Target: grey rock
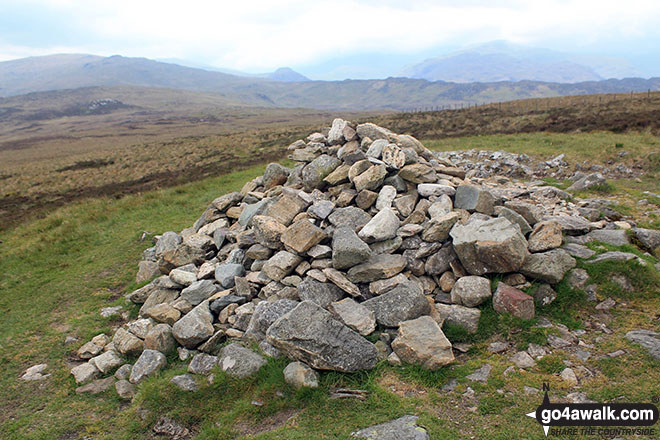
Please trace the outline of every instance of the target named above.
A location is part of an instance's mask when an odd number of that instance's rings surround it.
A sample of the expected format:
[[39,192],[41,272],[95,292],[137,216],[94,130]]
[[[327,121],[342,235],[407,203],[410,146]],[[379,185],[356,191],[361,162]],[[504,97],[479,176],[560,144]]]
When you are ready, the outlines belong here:
[[79,387],[75,390],[76,394],[99,394],[106,391],[112,387],[115,381],[114,377],[106,377],[108,378],[100,379],[96,380],[86,385]]
[[262,269],[263,273],[272,280],[279,281],[283,278],[289,275],[302,260],[302,258],[287,251],[279,251],[265,263]]
[[346,226],[351,228],[355,231],[359,230],[370,221],[372,217],[365,211],[356,207],[350,206],[348,207],[335,209],[329,216],[328,219],[333,226],[338,227]]
[[567,275],[565,276],[568,284],[571,288],[576,289],[584,289],[586,285],[590,278],[586,270],[580,268],[576,268],[569,271]]
[[494,197],[487,191],[474,185],[460,185],[456,190],[454,202],[454,207],[457,209],[464,209],[470,212],[479,212],[488,215],[494,215]]
[[132,369],[132,365],[130,364],[124,364],[115,371],[114,376],[117,380],[121,381],[122,380],[126,380],[130,377],[130,373]]
[[476,308],[467,307],[459,305],[451,305],[436,303],[434,306],[440,317],[445,323],[461,327],[468,331],[470,333],[476,333],[478,329],[481,313],[480,309]]
[[237,277],[241,277],[245,275],[245,269],[242,264],[237,264],[233,263],[231,264],[222,264],[216,267],[215,274],[215,279],[220,283],[223,288],[229,288],[233,287],[235,283],[234,278]]
[[580,179],[567,188],[568,191],[579,191],[588,189],[597,186],[606,184],[606,180],[601,173],[592,173]]
[[528,277],[544,281],[551,284],[557,284],[562,280],[566,272],[576,266],[576,260],[562,249],[554,249],[546,252],[531,254],[525,260],[524,265],[520,268],[520,272]]
[[640,345],[647,349],[650,355],[656,360],[660,360],[660,335],[654,331],[644,330],[633,330],[626,333],[625,337],[630,341]]
[[145,338],[144,343],[144,348],[149,349],[156,350],[166,354],[174,350],[176,346],[176,342],[173,336],[171,326],[167,324],[162,323],[156,325],[150,329]]
[[365,261],[371,257],[372,252],[368,245],[358,237],[358,236],[351,227],[338,227],[334,232],[333,236],[332,257],[333,267],[337,269],[347,269]]
[[451,291],[451,299],[453,303],[470,307],[475,307],[481,304],[491,297],[490,281],[486,278],[477,276],[466,276],[458,279]]
[[501,273],[514,272],[521,268],[526,258],[529,254],[526,241],[520,231],[519,227],[515,226],[506,218],[500,217],[495,219],[484,221],[479,221],[466,225],[456,224],[450,232],[453,242],[453,246],[464,268],[470,273],[476,275],[482,275],[486,273]]
[[216,293],[218,289],[211,280],[201,280],[193,283],[188,287],[182,290],[181,294],[181,298],[187,301],[192,305],[195,306],[207,299],[215,293]]
[[305,387],[310,388],[318,388],[319,374],[307,365],[301,362],[291,362],[285,368],[283,372],[285,381],[297,389]]
[[155,350],[145,349],[132,368],[129,380],[132,384],[137,384],[149,377],[155,374],[167,365],[167,361],[165,355]]
[[572,256],[585,259],[590,258],[595,255],[595,251],[592,250],[585,246],[579,244],[573,243],[566,243],[561,247],[566,251]]
[[446,214],[432,218],[423,231],[421,236],[424,241],[431,242],[441,242],[447,239],[450,231],[455,224],[460,220],[461,216],[458,212],[451,212]]
[[194,348],[206,340],[213,335],[214,329],[212,324],[213,320],[213,316],[209,309],[209,303],[207,299],[201,303],[192,310],[173,325],[172,332],[175,339],[182,345],[187,348]]
[[94,364],[98,369],[101,373],[106,374],[112,370],[120,366],[124,361],[123,357],[120,354],[113,350],[109,350],[91,359],[89,362]]
[[512,356],[510,359],[517,367],[522,369],[535,367],[536,363],[528,353],[524,351],[520,351]]
[[323,185],[323,179],[335,170],[341,163],[341,161],[335,157],[324,154],[316,158],[303,168],[302,173],[302,178],[305,191],[311,191],[316,188],[321,188]]
[[268,328],[279,318],[296,307],[299,302],[288,299],[281,299],[272,303],[265,301],[261,302],[257,305],[251,318],[247,329],[244,336],[257,340],[261,340],[265,338]]
[[401,284],[388,292],[363,302],[362,305],[368,309],[374,312],[377,322],[381,325],[388,327],[397,327],[400,322],[414,319],[422,315],[428,314],[430,310],[429,304],[418,285],[409,281]]
[[550,304],[557,298],[557,293],[550,285],[546,284],[541,284],[533,293],[535,303],[539,306],[545,306]]
[[308,208],[308,213],[317,218],[323,220],[327,218],[331,214],[335,207],[335,203],[331,201],[325,200],[319,200],[315,202],[314,201],[313,205]]
[[524,217],[519,214],[511,209],[501,206],[495,207],[495,212],[498,217],[503,217],[509,220],[510,222],[519,226],[522,234],[526,235],[533,230]]
[[77,384],[83,384],[88,382],[96,378],[101,374],[97,367],[93,364],[89,362],[73,367],[70,371],[74,378]]
[[277,163],[270,163],[266,168],[263,177],[263,184],[266,189],[268,189],[274,186],[283,184],[287,181],[290,171],[289,169]]
[[468,380],[481,382],[483,383],[487,383],[489,377],[492,369],[492,367],[490,364],[486,364],[476,370],[472,374],[465,376]]
[[378,359],[378,353],[375,346],[354,331],[332,317],[330,313],[312,302],[304,301],[295,308],[277,320],[267,331],[267,341],[285,353],[288,357],[305,363],[316,369],[352,372],[363,369],[370,369],[374,367]]
[[363,438],[370,440],[431,440],[425,429],[416,425],[418,416],[407,415],[398,419],[382,424],[369,427],[350,434],[354,437]]
[[637,240],[646,250],[653,251],[659,247],[660,247],[660,231],[640,228],[633,228],[632,230]]
[[265,199],[253,204],[249,204],[244,207],[239,217],[238,222],[240,225],[249,227],[252,223],[254,216],[262,214],[269,206],[271,200]]
[[185,374],[181,375],[174,376],[174,377],[169,381],[183,391],[188,391],[193,392],[198,390],[197,384],[193,376],[189,374]]
[[343,298],[344,292],[334,284],[330,283],[322,283],[308,277],[299,284],[297,288],[299,297],[301,301],[311,301],[323,308],[327,308],[330,304]]
[[155,253],[156,257],[160,257],[165,251],[170,250],[174,250],[178,245],[182,243],[182,237],[178,234],[172,231],[168,231],[163,234],[157,242],[155,248]]
[[218,357],[214,356],[204,353],[197,353],[193,358],[188,367],[188,372],[193,374],[208,375],[214,367],[218,365]]
[[588,264],[593,264],[608,261],[619,261],[623,262],[628,261],[635,259],[641,260],[637,255],[630,253],[626,252],[614,251],[610,251],[599,255],[593,259],[584,262]]
[[554,216],[544,217],[544,220],[549,220],[554,221],[560,224],[564,233],[571,236],[587,234],[591,229],[591,225],[589,221],[584,217],[578,216],[558,215],[560,216]]
[[215,300],[210,304],[210,308],[211,312],[215,314],[219,314],[224,308],[231,304],[236,304],[240,305],[245,304],[247,300],[245,296],[241,296],[230,294],[221,297]]
[[376,209],[380,211],[386,208],[391,208],[394,200],[397,194],[396,188],[392,186],[388,185],[384,185],[379,192],[378,197],[375,203]]
[[435,320],[429,316],[422,316],[415,319],[405,321],[400,323],[396,339],[392,343],[392,348],[401,361],[410,364],[423,366],[426,369],[435,370],[453,361],[454,357],[451,344],[447,339]]
[[137,356],[142,352],[143,348],[143,341],[129,332],[123,328],[119,328],[116,332],[113,338],[113,343],[115,348],[121,353],[127,356]]
[[243,378],[256,374],[262,366],[264,366],[267,362],[265,358],[237,343],[233,343],[224,347],[220,353],[218,363],[223,371],[232,377]]
[[630,244],[630,240],[627,234],[626,230],[620,229],[603,229],[601,230],[594,230],[590,232],[586,236],[588,241],[597,241],[602,242],[616,246],[621,246],[625,245]]
[[367,262],[353,267],[347,272],[347,278],[354,283],[366,283],[393,277],[405,269],[407,265],[407,261],[405,257],[401,255],[378,254],[372,256]]
[[135,395],[136,391],[136,386],[125,379],[122,379],[115,382],[115,389],[117,393],[121,399],[128,400],[132,399]]
[[351,298],[346,298],[342,300],[335,302],[329,305],[328,310],[340,321],[352,329],[364,336],[371,334],[375,330],[376,324],[375,314],[366,307]]
[[424,183],[417,186],[417,190],[420,196],[428,198],[431,197],[439,197],[443,195],[450,196],[454,196],[456,192],[453,186],[442,184],[428,183]]
[[360,238],[369,243],[376,241],[381,241],[390,239],[395,237],[400,224],[399,218],[391,208],[385,208],[377,213],[362,229],[358,234]]

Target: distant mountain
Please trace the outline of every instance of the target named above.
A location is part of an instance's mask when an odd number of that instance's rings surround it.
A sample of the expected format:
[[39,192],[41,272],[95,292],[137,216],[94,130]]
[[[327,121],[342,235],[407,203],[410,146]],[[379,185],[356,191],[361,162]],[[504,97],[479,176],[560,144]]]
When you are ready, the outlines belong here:
[[[391,78],[380,80],[310,81],[285,82],[252,77],[248,78],[140,58],[130,58],[115,56],[105,58],[88,55],[55,55],[0,62],[0,96],[12,96],[41,91],[76,89],[83,87],[111,87],[155,88],[184,90],[213,95],[212,102],[225,102],[229,105],[272,107],[290,107],[342,110],[369,110],[421,108],[503,101],[519,99],[600,93],[622,93],[660,89],[660,78],[644,79],[634,78],[621,80],[591,81],[567,84],[558,82],[514,81],[455,83],[441,81],[431,82],[423,79]],[[281,78],[297,78],[289,70],[278,72]],[[116,99],[122,102],[129,102],[105,92],[99,99]]]
[[175,58],[164,58],[155,60],[157,61],[210,71],[224,73],[236,76],[251,78],[258,78],[269,79],[274,81],[291,82],[297,82],[310,81],[310,79],[288,67],[282,67],[273,72],[265,73],[252,74],[233,69],[219,68],[199,63],[191,62],[186,60]]
[[586,81],[596,81],[608,78],[620,78],[638,76],[638,72],[634,71],[628,61],[615,58],[592,56],[579,56],[543,49],[517,45],[503,41],[497,41],[472,47],[443,56],[430,59],[404,67],[397,76],[437,81],[439,80],[464,83],[471,82],[519,81],[526,80],[565,83],[574,83]]
[[299,73],[287,67],[282,67],[271,73],[264,74],[259,76],[272,80],[276,81],[289,82],[301,82],[310,81],[310,79]]

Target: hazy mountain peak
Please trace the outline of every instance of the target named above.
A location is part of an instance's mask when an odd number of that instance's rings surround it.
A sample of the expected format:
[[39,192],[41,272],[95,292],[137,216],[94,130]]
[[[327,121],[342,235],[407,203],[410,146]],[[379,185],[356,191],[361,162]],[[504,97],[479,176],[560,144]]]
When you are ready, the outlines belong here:
[[481,82],[530,80],[567,83],[597,80],[608,78],[618,78],[640,76],[626,60],[614,58],[568,54],[543,48],[530,47],[502,40],[498,40],[472,46],[444,55],[406,66],[400,71],[398,75],[434,81],[440,80],[456,82]]

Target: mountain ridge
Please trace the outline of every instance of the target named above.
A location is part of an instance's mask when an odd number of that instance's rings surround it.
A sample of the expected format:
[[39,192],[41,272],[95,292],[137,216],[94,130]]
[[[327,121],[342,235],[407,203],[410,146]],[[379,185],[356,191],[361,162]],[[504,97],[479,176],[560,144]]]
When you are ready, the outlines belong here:
[[247,78],[160,62],[142,58],[129,58],[120,56],[100,57],[76,54],[41,57],[0,63],[0,96],[11,96],[50,90],[75,89],[82,87],[113,87],[128,86],[140,88],[162,88],[212,94],[237,105],[292,108],[311,108],[327,110],[400,110],[424,107],[432,107],[502,101],[518,99],[599,93],[617,93],[660,89],[660,78],[589,81],[567,84],[537,81],[508,81],[457,83],[393,77],[385,79],[363,80],[284,82],[258,78]]

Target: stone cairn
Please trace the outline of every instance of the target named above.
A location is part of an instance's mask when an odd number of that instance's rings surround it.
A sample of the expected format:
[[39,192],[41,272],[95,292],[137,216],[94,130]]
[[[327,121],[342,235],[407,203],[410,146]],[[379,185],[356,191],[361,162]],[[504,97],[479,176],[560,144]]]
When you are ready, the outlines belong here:
[[[194,390],[197,386],[193,374],[208,374],[217,366],[231,376],[244,377],[255,373],[266,361],[264,356],[285,356],[293,361],[285,368],[285,379],[295,386],[318,386],[318,370],[349,372],[373,368],[379,360],[419,365],[432,370],[455,361],[451,343],[441,329],[445,322],[476,333],[481,313],[479,306],[491,298],[494,310],[526,319],[534,318],[535,308],[550,303],[557,296],[553,288],[577,262],[572,256],[591,257],[584,243],[592,239],[630,242],[624,229],[609,230],[607,221],[592,222],[579,214],[590,205],[578,206],[566,200],[567,194],[553,187],[515,183],[506,178],[466,178],[466,170],[428,149],[410,135],[399,135],[371,123],[356,125],[337,118],[326,133],[314,133],[289,145],[290,158],[299,164],[291,169],[272,162],[263,175],[245,184],[242,190],[215,198],[193,226],[180,232],[165,232],[140,262],[137,282],[153,281],[126,296],[127,300],[140,306],[138,319],[119,327],[112,338],[100,334],[77,350],[84,362],[71,370],[81,390],[95,392],[113,386],[123,398],[131,398],[138,383],[167,366],[166,354],[177,350],[180,360],[190,360],[189,373],[171,379],[181,389]],[[532,279],[544,283],[534,298],[519,290]],[[487,274],[506,274],[493,293]],[[612,259],[630,259],[636,256],[615,251]],[[258,345],[260,354],[247,347]],[[126,358],[138,358],[132,366]]]

